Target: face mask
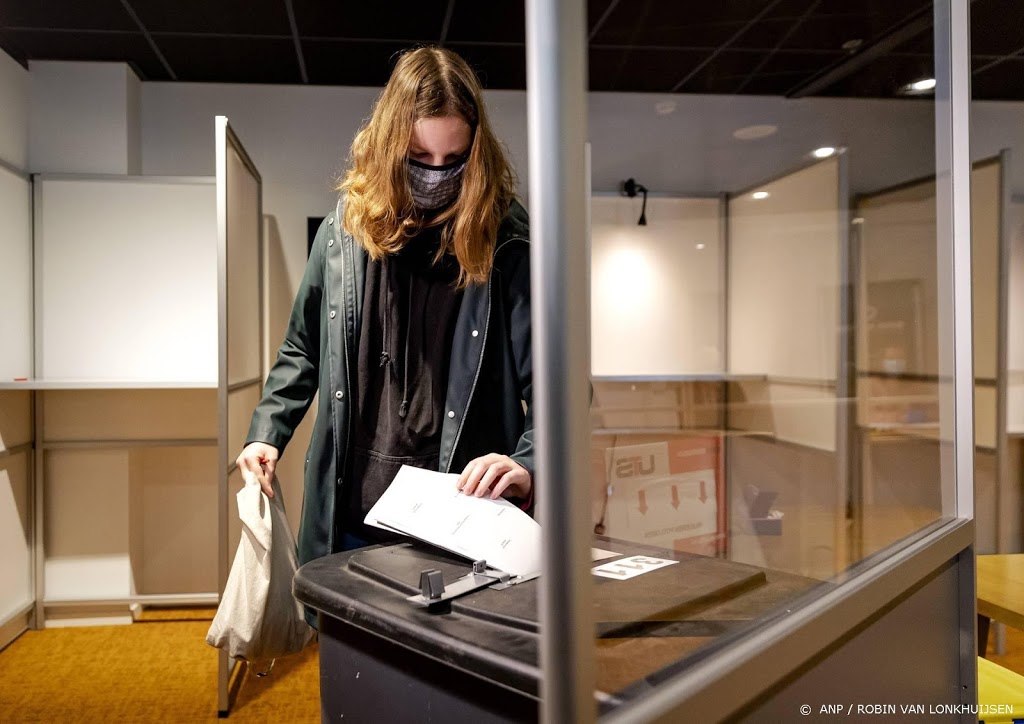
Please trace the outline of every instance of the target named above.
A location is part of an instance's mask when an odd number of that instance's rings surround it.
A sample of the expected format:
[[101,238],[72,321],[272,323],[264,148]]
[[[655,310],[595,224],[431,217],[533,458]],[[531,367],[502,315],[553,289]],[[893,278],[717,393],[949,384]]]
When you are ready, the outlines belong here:
[[410,188],[414,202],[418,208],[426,210],[438,209],[450,203],[458,196],[461,185],[461,179],[466,163],[466,159],[442,166],[430,166],[408,158],[408,175]]

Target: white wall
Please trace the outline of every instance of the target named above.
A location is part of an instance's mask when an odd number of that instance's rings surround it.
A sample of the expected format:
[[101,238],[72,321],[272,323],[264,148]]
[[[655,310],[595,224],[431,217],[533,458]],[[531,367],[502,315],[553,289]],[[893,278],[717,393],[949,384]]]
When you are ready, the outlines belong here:
[[669,375],[724,372],[723,325],[722,251],[720,233],[721,202],[717,199],[689,199],[655,198],[647,201],[647,226],[639,226],[640,198],[598,196],[592,199],[591,283],[592,367],[593,375]]
[[131,126],[138,118],[138,79],[125,63],[31,61],[30,66],[32,80],[30,140],[30,167],[33,172],[132,174],[140,172],[138,147],[132,148],[132,143],[138,143],[139,133]]

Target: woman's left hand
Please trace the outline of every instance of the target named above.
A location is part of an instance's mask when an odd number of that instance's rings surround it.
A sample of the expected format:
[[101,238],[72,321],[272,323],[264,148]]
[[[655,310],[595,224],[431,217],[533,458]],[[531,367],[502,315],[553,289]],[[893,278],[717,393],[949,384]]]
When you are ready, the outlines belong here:
[[532,489],[532,478],[527,470],[507,456],[495,453],[491,453],[470,461],[458,479],[457,488],[465,494],[481,497],[489,493],[491,498],[496,500],[499,496],[521,498],[528,498]]

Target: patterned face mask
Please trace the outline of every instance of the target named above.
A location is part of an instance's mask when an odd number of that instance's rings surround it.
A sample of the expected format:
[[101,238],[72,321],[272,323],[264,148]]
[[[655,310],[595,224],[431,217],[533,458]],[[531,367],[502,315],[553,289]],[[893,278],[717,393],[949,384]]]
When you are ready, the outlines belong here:
[[442,166],[433,166],[421,163],[412,159],[408,159],[408,175],[410,188],[414,202],[419,209],[430,210],[438,209],[452,202],[459,194],[462,176],[466,163],[464,159]]

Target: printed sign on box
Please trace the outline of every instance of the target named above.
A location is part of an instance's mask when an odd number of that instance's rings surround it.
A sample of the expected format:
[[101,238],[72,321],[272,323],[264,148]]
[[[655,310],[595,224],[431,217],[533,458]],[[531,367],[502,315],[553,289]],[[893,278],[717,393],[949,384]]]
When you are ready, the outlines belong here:
[[711,466],[693,470],[695,462],[707,463],[708,459],[701,454],[693,454],[691,445],[675,450],[677,460],[673,460],[668,442],[609,448],[606,452],[606,465],[609,481],[609,494],[606,520],[608,536],[673,549],[685,548],[685,539],[713,537],[719,532],[715,468]]

